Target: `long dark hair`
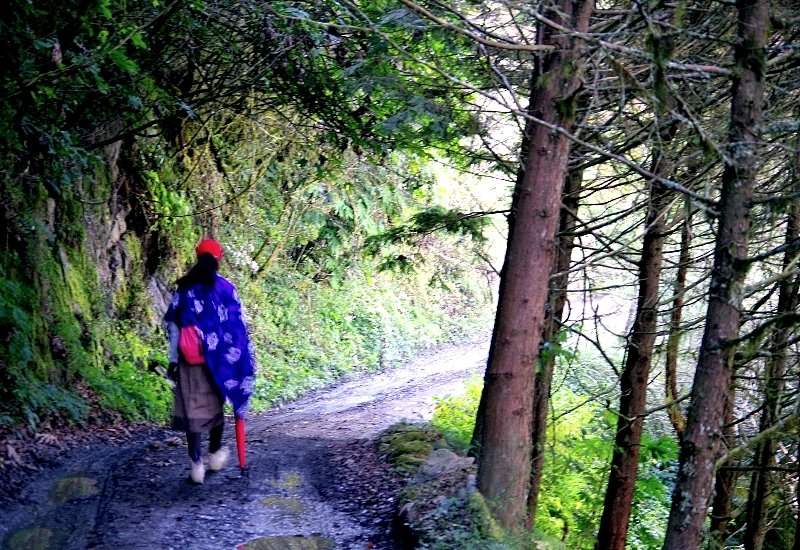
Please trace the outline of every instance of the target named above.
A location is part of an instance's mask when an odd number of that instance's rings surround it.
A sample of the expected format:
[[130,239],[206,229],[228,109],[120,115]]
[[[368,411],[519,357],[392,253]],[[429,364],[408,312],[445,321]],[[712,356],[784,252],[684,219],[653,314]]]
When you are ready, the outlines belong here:
[[177,285],[179,289],[186,289],[196,284],[207,285],[213,285],[219,265],[218,260],[208,253],[203,253],[198,258],[197,262],[189,271],[186,275],[177,280]]

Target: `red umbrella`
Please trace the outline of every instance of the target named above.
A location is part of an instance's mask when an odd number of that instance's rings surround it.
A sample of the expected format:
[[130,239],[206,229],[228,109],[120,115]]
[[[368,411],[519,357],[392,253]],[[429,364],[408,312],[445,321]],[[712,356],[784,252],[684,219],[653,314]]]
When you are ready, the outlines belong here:
[[235,418],[235,430],[237,449],[239,464],[243,475],[246,463],[245,450],[246,439],[245,432],[245,426],[244,419],[240,418]]

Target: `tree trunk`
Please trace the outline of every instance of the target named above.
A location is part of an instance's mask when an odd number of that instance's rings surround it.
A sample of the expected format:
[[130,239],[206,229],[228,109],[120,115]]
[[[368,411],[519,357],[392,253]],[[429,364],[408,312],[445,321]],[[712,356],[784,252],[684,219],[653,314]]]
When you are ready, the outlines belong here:
[[687,197],[682,229],[679,262],[675,282],[674,293],[666,351],[665,384],[666,401],[673,403],[667,409],[670,421],[676,433],[679,443],[682,442],[685,428],[685,419],[679,403],[675,402],[678,398],[677,373],[677,364],[679,347],[681,336],[681,324],[687,273],[690,257],[692,210],[690,201]]
[[[800,550],[800,513],[798,513],[796,518],[795,525],[794,542],[793,546],[794,550]],[[795,496],[796,502],[800,503],[800,483],[795,483]],[[796,461],[800,464],[800,443],[796,450]]]
[[[737,476],[733,469],[723,469],[717,471],[714,484],[714,488],[709,529],[710,535],[710,549],[721,549],[725,547],[725,541],[728,536],[728,525],[732,517],[732,498]],[[734,447],[734,435],[732,426],[734,417],[735,387],[731,384],[725,408],[723,424],[723,446],[726,451]],[[731,462],[726,462],[726,466],[733,466]]]
[[[625,365],[620,378],[620,404],[615,442],[596,546],[604,550],[624,550],[636,481],[649,375],[657,328],[660,277],[663,263],[663,248],[665,237],[667,210],[672,193],[656,179],[650,183],[648,208],[646,213],[642,249],[638,269],[639,286],[636,312],[628,341]],[[676,121],[667,122],[671,101],[666,91],[668,87],[663,60],[653,66],[656,120],[659,125],[658,140],[654,149],[651,173],[668,179],[672,173],[672,164],[668,157],[667,150],[679,129]],[[664,40],[654,33],[649,39],[654,49],[665,49],[659,44]]]
[[[583,171],[576,171],[569,174],[563,194],[557,243],[556,258],[550,283],[549,303],[546,311],[541,343],[545,344],[553,341],[560,328],[566,301],[569,276],[566,272],[570,268],[574,239],[573,231],[576,225],[576,216],[582,184]],[[535,378],[532,427],[532,448],[533,452],[529,491],[527,505],[528,510],[527,529],[531,530],[535,524],[535,518],[543,469],[550,393],[556,357],[555,354],[540,355],[540,367]]]
[[714,466],[720,450],[725,409],[730,385],[734,350],[729,341],[737,337],[740,323],[740,291],[745,273],[741,262],[747,255],[750,207],[758,161],[758,128],[761,122],[764,85],[766,31],[769,20],[769,0],[741,0],[737,3],[739,15],[739,40],[735,48],[735,68],[733,78],[731,120],[722,181],[718,228],[709,292],[709,303],[688,415],[685,436],[681,446],[679,471],[675,486],[664,546],[664,550],[682,550],[700,548],[714,477]]
[[[671,193],[657,181],[652,181],[650,188],[649,206],[646,217],[642,251],[639,263],[639,288],[636,314],[629,338],[626,361],[620,380],[621,391],[618,421],[609,477],[596,547],[605,550],[624,550],[637,475],[647,391],[652,355],[656,337],[660,275],[663,262],[663,246],[665,238],[666,212]],[[655,152],[652,173],[667,177],[671,174],[670,163],[662,150]],[[675,133],[673,127],[662,133],[662,144],[668,145]]]
[[[516,530],[524,526],[526,501],[531,462],[531,425],[533,384],[552,264],[555,251],[555,235],[570,143],[567,137],[538,123],[533,129],[523,177],[515,188],[509,220],[509,238],[500,286],[498,307],[474,438],[478,453],[478,486],[502,526]],[[540,34],[540,43],[556,45],[554,52],[545,54],[531,94],[529,112],[547,123],[555,124],[569,131],[574,117],[574,97],[579,85],[580,71],[576,70],[580,57],[573,38],[545,27]],[[551,20],[583,33],[587,28],[594,2],[562,0],[546,14]]]
[[[761,550],[764,542],[767,514],[767,502],[772,486],[770,467],[775,465],[776,438],[768,437],[757,445],[754,451],[753,470],[748,498],[746,530],[743,542],[745,550]],[[765,402],[760,421],[760,431],[764,431],[774,425],[780,417],[780,404],[787,367],[787,350],[790,334],[790,327],[781,326],[778,322],[770,342],[770,352],[765,374]],[[799,305],[798,294],[800,281],[796,278],[780,281],[777,312],[778,316],[796,311]],[[793,203],[793,211],[787,222],[785,241],[788,248],[783,261],[784,270],[788,269],[793,256],[798,252],[792,245],[800,235],[800,200],[795,199]],[[800,188],[798,178],[800,167],[800,158],[797,159],[795,170],[795,191]]]

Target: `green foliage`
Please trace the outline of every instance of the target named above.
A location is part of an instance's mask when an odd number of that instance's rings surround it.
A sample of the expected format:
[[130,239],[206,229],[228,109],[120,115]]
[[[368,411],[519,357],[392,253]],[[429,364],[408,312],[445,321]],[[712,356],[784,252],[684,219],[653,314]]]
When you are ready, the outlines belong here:
[[120,322],[108,329],[103,336],[106,351],[101,368],[85,373],[86,379],[93,389],[99,393],[99,405],[119,412],[128,420],[165,422],[171,410],[172,394],[168,383],[156,370],[157,365],[166,370],[168,361],[162,346],[152,342],[146,342],[128,322]]
[[[23,420],[32,428],[52,417],[68,422],[84,422],[91,407],[114,409],[133,420],[165,419],[170,395],[156,368],[165,366],[164,343],[153,301],[192,259],[197,236],[212,233],[226,244],[226,266],[247,305],[261,369],[254,404],[261,409],[342,377],[389,367],[407,359],[415,350],[472,333],[486,322],[487,293],[469,272],[458,242],[434,235],[439,230],[479,240],[481,221],[458,219],[458,213],[429,207],[431,178],[424,165],[433,146],[452,145],[477,127],[464,109],[466,93],[430,87],[440,77],[425,69],[409,81],[409,61],[380,35],[356,31],[362,16],[335,2],[205,3],[100,2],[85,6],[48,1],[35,3],[13,0],[0,27],[9,44],[0,54],[0,145],[4,145],[2,211],[9,223],[0,233],[12,249],[2,257],[0,323],[8,338],[0,353],[0,425]],[[365,241],[409,218],[427,233],[420,245],[451,257],[406,276],[377,273],[375,262],[361,255]],[[386,21],[386,28],[400,38],[415,35],[414,49],[435,53],[463,51],[467,45],[436,32],[426,37],[401,21]],[[339,30],[313,23],[328,18],[357,25]],[[387,6],[367,5],[373,17]]]
[[[537,529],[545,534],[561,538],[567,533],[566,545],[570,548],[593,547],[594,535],[602,511],[607,469],[613,444],[612,427],[602,414],[602,410],[594,404],[588,404],[560,418],[553,425],[553,435],[549,438],[540,494],[540,506],[537,512]],[[565,389],[553,395],[553,408],[556,416],[581,404],[583,399]]]
[[[602,509],[616,419],[605,415],[603,407],[561,386],[552,397],[553,420],[549,429],[537,518],[535,539],[553,542],[562,541],[566,548],[593,548]],[[642,442],[639,470],[629,531],[629,547],[643,550],[660,548],[669,511],[670,489],[674,481],[678,451],[676,444],[671,436],[655,438],[645,433]],[[482,386],[479,380],[466,382],[464,394],[438,398],[432,422],[457,449],[467,449],[470,442]]]
[[[256,284],[244,282],[239,289],[250,315],[250,326],[258,356],[259,370],[253,404],[257,408],[264,408],[340,378],[392,367],[408,360],[415,351],[442,342],[455,341],[473,332],[483,325],[487,310],[479,307],[471,311],[469,303],[459,303],[460,297],[442,291],[434,292],[381,275],[368,277],[354,273],[334,287],[314,284],[296,275],[293,282],[284,278],[272,279],[273,288],[266,291]],[[458,307],[463,315],[450,316],[445,313],[447,307]],[[422,299],[420,291],[424,292],[427,299]]]
[[432,425],[443,433],[449,444],[460,452],[465,453],[469,450],[475,421],[475,417],[484,381],[477,377],[473,377],[470,381],[465,382],[465,393],[435,398],[436,405]]
[[[454,145],[460,137],[473,131],[473,120],[463,108],[471,92],[441,85],[441,75],[423,61],[429,57],[458,59],[450,67],[457,76],[482,74],[482,69],[471,52],[472,46],[467,39],[433,28],[424,33],[413,16],[393,16],[388,2],[371,2],[360,5],[325,2],[275,2],[270,6],[271,14],[266,51],[285,51],[286,59],[278,63],[270,76],[293,101],[296,109],[314,116],[322,116],[330,129],[329,138],[338,144],[345,140],[356,150],[381,154],[393,148],[422,152],[431,147]],[[289,35],[293,40],[312,46],[304,50],[280,48]],[[362,31],[365,20],[376,21],[382,34]],[[336,27],[320,24],[315,22],[336,22]]]
[[413,271],[413,264],[425,261],[420,246],[425,237],[435,233],[458,236],[467,238],[478,247],[486,243],[483,231],[488,223],[488,219],[477,215],[464,213],[434,205],[423,209],[411,216],[408,223],[393,227],[384,232],[368,237],[365,244],[365,252],[375,256],[380,254],[384,256],[381,266],[382,270],[397,270],[403,272]]

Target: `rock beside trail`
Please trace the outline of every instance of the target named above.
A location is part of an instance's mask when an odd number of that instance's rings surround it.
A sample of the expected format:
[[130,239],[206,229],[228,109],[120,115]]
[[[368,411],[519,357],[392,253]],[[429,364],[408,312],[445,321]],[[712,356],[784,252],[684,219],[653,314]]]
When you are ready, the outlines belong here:
[[474,458],[460,456],[446,448],[442,448],[433,450],[424,463],[420,467],[417,475],[420,480],[426,481],[441,478],[469,468],[474,465]]
[[[419,546],[465,550],[487,548],[486,544],[499,539],[501,535],[476,488],[474,459],[461,456],[449,449],[439,434],[423,426],[406,424],[393,427],[380,439],[384,456],[398,468],[405,470],[407,482],[404,490],[400,493],[397,510],[393,524],[395,537],[403,547],[414,548]],[[428,448],[423,456],[421,450]]]

